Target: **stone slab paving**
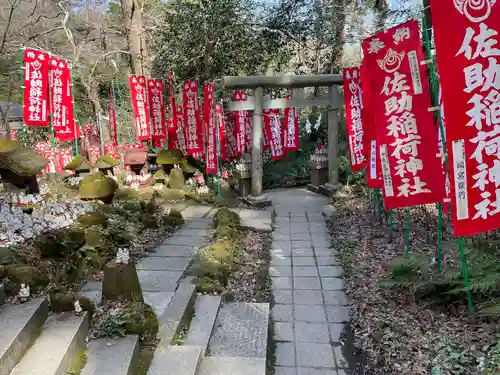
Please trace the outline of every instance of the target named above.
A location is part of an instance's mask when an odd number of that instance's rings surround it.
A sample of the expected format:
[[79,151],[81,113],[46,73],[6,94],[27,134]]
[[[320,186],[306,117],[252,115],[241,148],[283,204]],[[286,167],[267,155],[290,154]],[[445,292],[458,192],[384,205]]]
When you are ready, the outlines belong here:
[[345,375],[348,371],[347,364],[343,356],[340,336],[349,320],[348,299],[344,293],[343,270],[339,264],[335,250],[330,248],[330,239],[322,212],[327,199],[303,189],[281,189],[266,193],[273,203],[276,214],[272,248],[270,273],[274,298],[274,304],[271,313],[275,325],[276,357],[276,375]]

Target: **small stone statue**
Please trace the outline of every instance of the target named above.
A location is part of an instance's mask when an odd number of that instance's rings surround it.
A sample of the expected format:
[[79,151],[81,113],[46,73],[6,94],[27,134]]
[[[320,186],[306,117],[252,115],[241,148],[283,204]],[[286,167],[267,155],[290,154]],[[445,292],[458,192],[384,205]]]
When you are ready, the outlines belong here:
[[19,294],[19,299],[21,303],[24,303],[28,301],[30,297],[30,287],[24,283],[21,283],[21,286]]
[[118,251],[116,257],[115,263],[117,264],[121,264],[123,259],[123,251],[122,249],[118,249]]
[[128,264],[130,260],[129,250],[127,249],[123,249],[122,255],[122,259],[121,259],[123,264]]
[[76,316],[82,316],[84,311],[83,310],[81,306],[79,301],[77,299],[74,303],[74,309]]

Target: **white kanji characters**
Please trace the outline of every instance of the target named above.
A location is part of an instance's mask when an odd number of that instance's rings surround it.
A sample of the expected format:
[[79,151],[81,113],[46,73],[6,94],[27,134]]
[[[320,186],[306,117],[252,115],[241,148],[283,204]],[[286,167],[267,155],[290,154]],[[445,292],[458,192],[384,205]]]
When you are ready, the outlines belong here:
[[484,82],[483,71],[483,67],[481,63],[477,63],[466,67],[463,69],[465,78],[466,87],[464,88],[464,92],[469,93],[482,86]]
[[394,44],[398,45],[401,42],[406,39],[410,39],[410,28],[408,27],[401,27],[403,28],[399,28],[393,33]]
[[[496,48],[497,41],[494,37],[498,35],[498,32],[489,28],[486,24],[482,23],[480,25],[480,31],[478,35],[474,36],[476,32],[473,28],[469,27],[466,31],[466,34],[460,49],[456,55],[464,54],[468,60],[474,59],[480,56],[484,58],[495,56],[500,56],[500,49]],[[473,39],[476,43],[476,49],[473,51],[472,43]]]
[[496,158],[493,162],[493,166],[489,169],[489,175],[488,177],[490,182],[494,183],[497,189],[500,184],[500,160]]
[[387,128],[389,131],[388,135],[392,136],[399,139],[400,133],[404,135],[409,134],[418,134],[417,130],[417,126],[415,116],[413,113],[406,111],[400,116],[392,115],[388,120],[388,124]]
[[385,45],[379,38],[374,38],[370,41],[370,45],[368,51],[369,54],[377,53],[386,46]]
[[488,60],[489,64],[488,68],[484,70],[483,74],[485,79],[484,85],[480,91],[486,91],[492,88],[497,89],[495,90],[500,90],[500,64],[498,64],[496,58],[490,57]]
[[398,158],[396,159],[401,159],[401,151],[403,154],[410,155],[414,157],[418,156],[418,146],[421,142],[420,143],[421,136],[414,134],[408,134],[407,138],[400,138],[390,145],[394,147],[394,150],[391,155],[392,156]]
[[396,92],[397,93],[405,90],[409,90],[411,88],[407,84],[406,75],[395,71],[393,78],[389,76],[385,76],[384,86],[380,94],[384,93],[386,95],[391,95]]
[[474,188],[478,188],[482,191],[484,191],[486,186],[489,182],[487,177],[488,175],[488,165],[484,163],[483,163],[478,166],[477,165],[478,174],[477,172],[474,176],[473,174],[473,179],[477,181],[475,183],[473,186]]
[[416,176],[417,172],[423,169],[423,164],[421,159],[418,159],[414,157],[410,157],[410,158],[406,163],[406,170],[407,170],[413,174],[413,176]]
[[413,178],[414,182],[413,191],[409,194],[414,195],[424,193],[428,193],[432,192],[428,189],[423,188],[428,184],[425,182],[420,180],[422,179],[418,176],[416,176]]
[[483,219],[487,219],[490,211],[489,207],[491,203],[492,203],[490,199],[491,193],[486,191],[486,192],[481,193],[481,198],[483,198],[484,199],[480,202],[474,205],[474,206],[477,211],[473,218],[473,220],[480,218]]
[[482,95],[475,93],[467,103],[472,104],[472,108],[465,113],[470,117],[470,120],[466,126],[475,126],[477,130],[482,130],[483,122],[488,126],[496,124],[500,124],[500,93],[495,90],[491,90],[486,98]]

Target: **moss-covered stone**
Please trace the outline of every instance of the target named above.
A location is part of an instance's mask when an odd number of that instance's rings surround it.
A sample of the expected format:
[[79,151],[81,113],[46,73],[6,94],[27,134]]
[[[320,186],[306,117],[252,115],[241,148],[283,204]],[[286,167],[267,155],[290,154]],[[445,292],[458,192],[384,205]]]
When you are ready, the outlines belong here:
[[169,177],[163,169],[159,169],[158,172],[157,170],[153,176],[155,183],[161,183],[168,184]]
[[197,279],[195,284],[197,292],[202,293],[221,293],[224,291],[224,287],[222,286],[218,280],[215,280],[207,276],[205,276]]
[[37,268],[33,266],[24,264],[12,264],[6,266],[5,269],[6,277],[16,284],[26,283],[35,291],[39,291],[49,284],[49,275],[42,272]]
[[231,225],[220,225],[216,227],[215,234],[215,238],[219,239],[222,238],[226,238],[233,239],[237,237],[238,233],[238,231],[235,226]]
[[115,167],[120,165],[120,161],[110,155],[104,155],[100,157],[99,157],[96,162],[94,166],[95,167],[101,169],[107,169]]
[[21,145],[15,140],[3,139],[1,140],[0,141],[0,153],[4,153],[13,151],[13,150],[21,148]]
[[181,151],[176,149],[171,149],[167,150],[161,150],[157,153],[156,162],[159,165],[165,165],[182,164],[185,160]]
[[185,184],[185,179],[181,169],[175,168],[170,171],[169,182],[169,187],[173,189],[183,189]]
[[141,199],[140,193],[138,190],[122,186],[116,191],[115,198],[115,199],[119,200],[132,201],[137,201]]
[[138,334],[141,341],[145,341],[147,342],[155,340],[157,334],[159,329],[159,324],[158,319],[152,307],[144,303],[133,302],[135,303],[129,303],[126,309],[125,315],[126,319],[125,325],[125,329],[128,334]]
[[184,159],[181,165],[182,169],[182,170],[186,175],[190,176],[195,174],[195,173],[199,170],[189,164],[187,160]]
[[68,293],[56,292],[50,294],[50,298],[51,308],[53,312],[58,313],[63,312],[74,311],[74,303],[77,299],[79,301],[81,306],[84,311],[88,311],[91,315],[95,309],[94,303],[89,299],[87,297],[75,295],[74,293]]
[[214,216],[214,225],[217,229],[217,227],[222,225],[226,226],[230,225],[232,226],[236,226],[240,225],[241,220],[239,216],[236,212],[232,211],[227,208],[222,208],[218,210]]
[[181,189],[177,189],[169,188],[166,187],[162,189],[161,188],[160,193],[165,201],[169,201],[172,202],[176,201],[185,200],[186,196],[186,192]]
[[45,168],[48,162],[39,154],[32,149],[21,147],[20,148],[16,148],[8,152],[0,152],[0,168],[9,170],[20,176],[33,176],[35,175]]
[[118,187],[116,181],[100,172],[98,172],[84,178],[79,187],[79,193],[82,199],[95,199],[106,200],[113,196]]
[[137,302],[142,302],[144,301],[135,265],[131,263],[125,265],[121,264],[116,264],[114,261],[107,264],[104,269],[104,275],[102,287],[102,297],[103,301],[108,301],[125,300]]
[[86,233],[82,228],[70,227],[68,228],[63,228],[49,232],[47,232],[37,237],[33,242],[33,246],[39,250],[42,256],[42,257],[51,258],[63,257],[74,252],[84,244],[86,239]]
[[182,225],[185,221],[180,211],[176,209],[170,209],[168,213],[163,216],[162,220],[165,224],[170,226],[175,227]]
[[79,172],[82,171],[90,171],[92,167],[90,163],[85,156],[81,155],[79,155],[75,157],[63,168],[66,170],[71,170]]
[[107,219],[103,212],[99,211],[96,211],[79,217],[77,220],[82,226],[86,227],[95,226],[93,225],[101,226],[101,227],[105,226]]

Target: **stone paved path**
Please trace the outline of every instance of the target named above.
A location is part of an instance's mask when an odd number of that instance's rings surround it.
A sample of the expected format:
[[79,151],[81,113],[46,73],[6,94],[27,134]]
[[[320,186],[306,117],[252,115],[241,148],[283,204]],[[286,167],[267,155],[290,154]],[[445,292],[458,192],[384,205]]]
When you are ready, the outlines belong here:
[[273,233],[272,257],[270,270],[275,304],[271,313],[275,325],[276,357],[276,375],[344,375],[348,373],[347,364],[342,354],[340,335],[349,319],[349,314],[342,276],[343,270],[337,260],[335,251],[329,248],[330,239],[322,212],[327,199],[303,189],[285,189],[267,193],[273,204],[277,216],[275,222],[276,227]]

